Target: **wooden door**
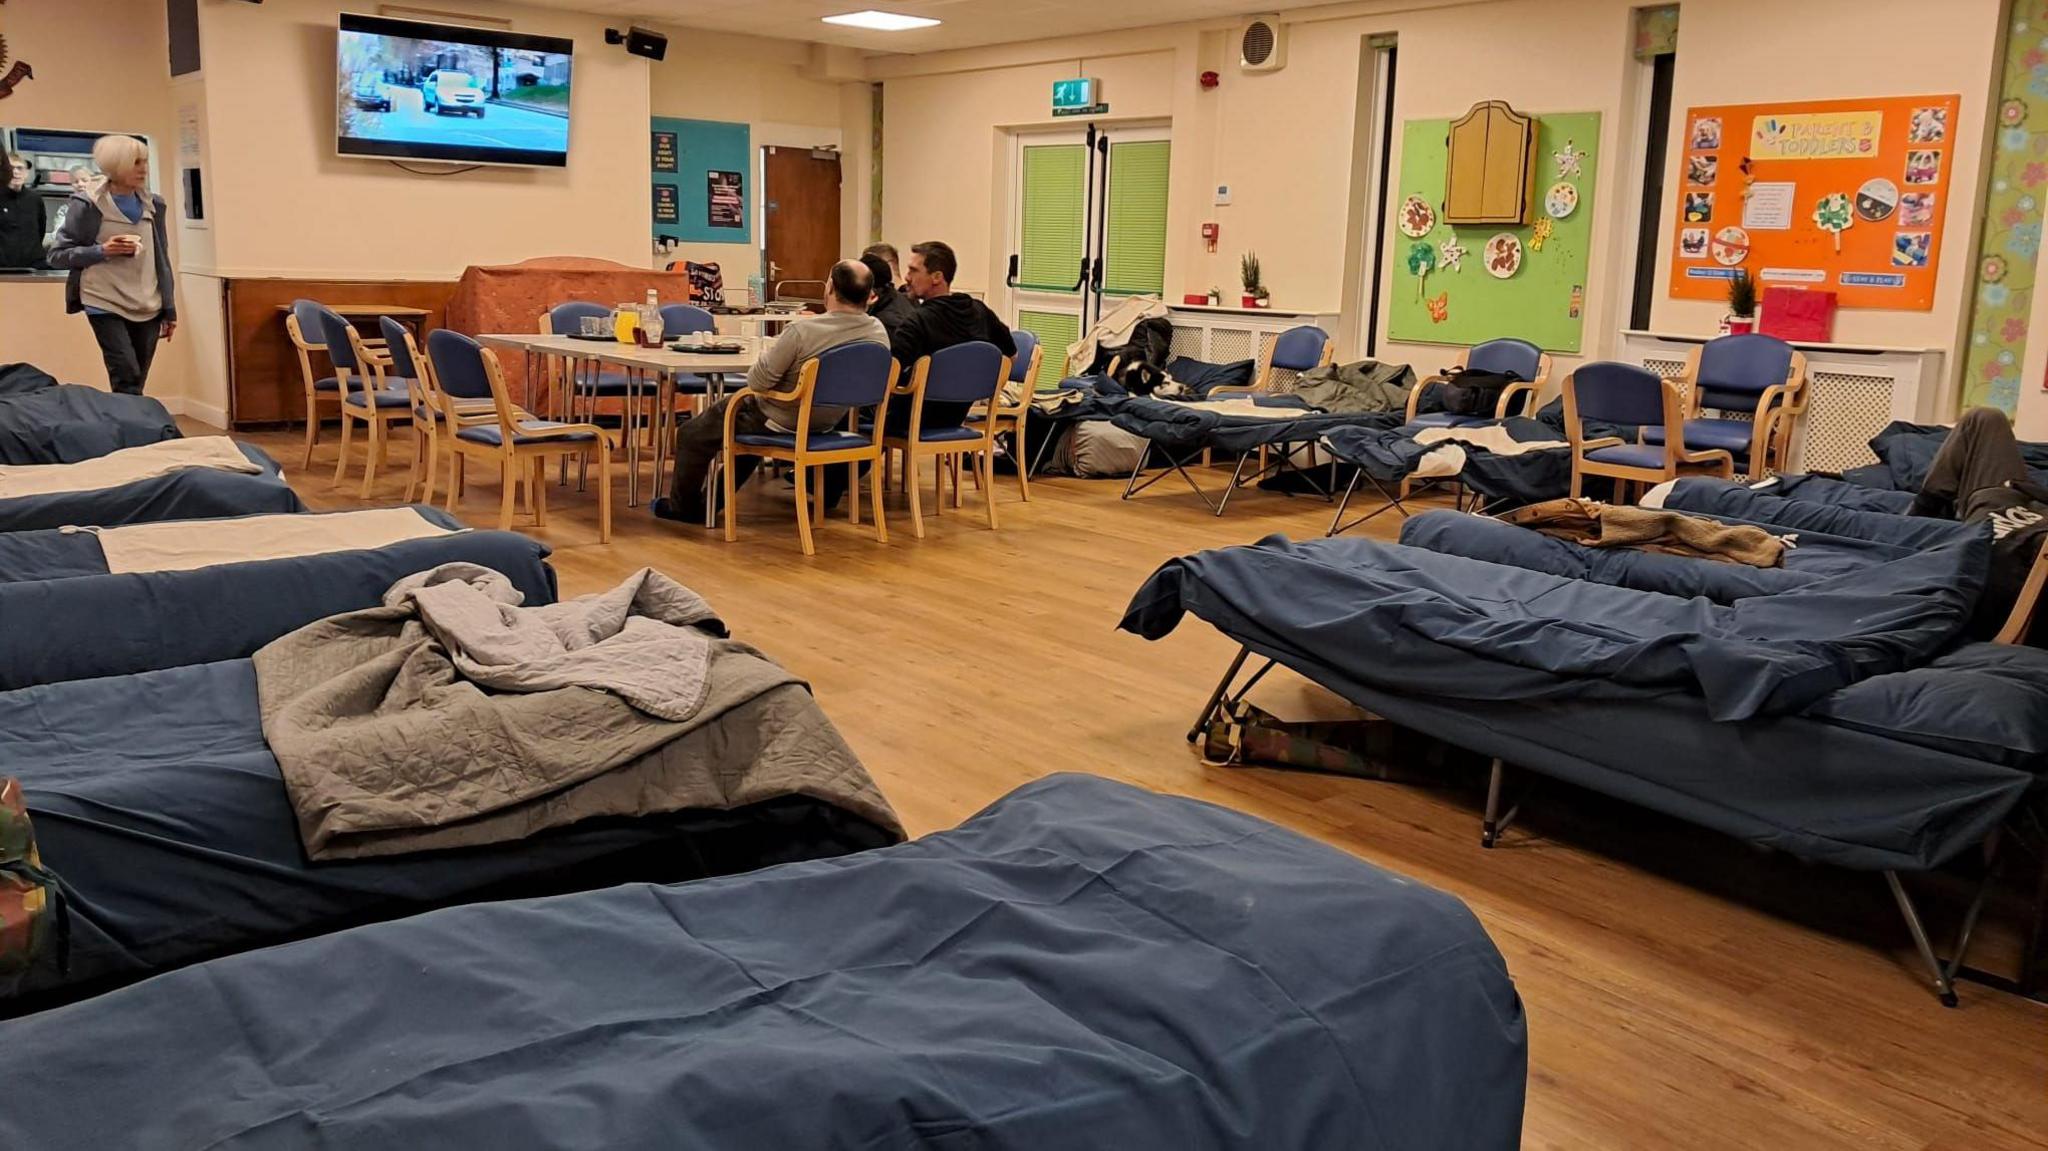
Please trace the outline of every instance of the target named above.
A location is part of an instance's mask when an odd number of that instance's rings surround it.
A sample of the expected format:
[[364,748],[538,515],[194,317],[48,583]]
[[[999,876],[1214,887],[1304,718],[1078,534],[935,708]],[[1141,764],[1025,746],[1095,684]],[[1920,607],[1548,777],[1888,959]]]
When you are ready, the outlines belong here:
[[[771,299],[798,299],[815,302],[822,310],[823,282],[832,264],[843,256],[840,245],[841,171],[837,152],[771,146],[763,148],[764,202],[763,278]],[[778,295],[777,283],[787,285]]]

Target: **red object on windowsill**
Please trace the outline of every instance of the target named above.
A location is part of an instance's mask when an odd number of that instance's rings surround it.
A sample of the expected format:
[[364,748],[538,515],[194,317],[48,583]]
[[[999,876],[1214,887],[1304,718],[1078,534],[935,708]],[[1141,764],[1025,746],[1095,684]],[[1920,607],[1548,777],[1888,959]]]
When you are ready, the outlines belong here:
[[1837,295],[1834,291],[1777,287],[1764,289],[1760,303],[1759,332],[1791,342],[1826,343],[1832,341],[1832,328],[1837,308]]

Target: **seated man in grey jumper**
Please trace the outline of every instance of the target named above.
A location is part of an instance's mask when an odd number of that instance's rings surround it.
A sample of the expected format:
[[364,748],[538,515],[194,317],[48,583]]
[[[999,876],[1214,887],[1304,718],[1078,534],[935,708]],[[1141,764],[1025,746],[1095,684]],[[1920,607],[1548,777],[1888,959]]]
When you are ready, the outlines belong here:
[[[788,391],[796,387],[804,362],[827,350],[847,343],[866,342],[889,346],[889,337],[881,322],[865,312],[873,290],[873,276],[859,260],[845,260],[835,264],[828,276],[824,314],[790,323],[749,372],[745,391],[733,393],[681,425],[676,433],[674,478],[670,496],[655,500],[651,510],[657,517],[703,525],[710,496],[704,485],[712,464],[722,450],[727,405],[742,404],[734,422],[735,433],[792,432],[799,415],[796,403],[767,399],[762,393]],[[813,407],[810,431],[824,431],[846,420],[846,408]],[[734,487],[744,484],[758,462],[755,457],[739,456],[734,465]],[[840,490],[846,486],[843,467],[824,470],[838,475]]]

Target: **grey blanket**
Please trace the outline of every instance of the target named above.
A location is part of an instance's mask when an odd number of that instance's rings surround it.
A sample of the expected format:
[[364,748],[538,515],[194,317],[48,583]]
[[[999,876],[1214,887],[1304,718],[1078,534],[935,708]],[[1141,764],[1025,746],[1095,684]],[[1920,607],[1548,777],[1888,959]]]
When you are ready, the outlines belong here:
[[[833,804],[901,835],[900,825],[886,800],[799,680],[752,648],[725,637],[725,628],[692,593],[657,598],[692,621],[685,627],[628,614],[649,626],[693,632],[696,638],[663,645],[679,662],[637,669],[634,692],[668,674],[685,685],[701,655],[700,684],[670,697],[694,700],[684,719],[671,721],[638,709],[614,692],[568,682],[560,665],[526,670],[470,652],[463,662],[522,690],[497,692],[470,677],[422,619],[416,589],[398,591],[389,605],[330,617],[275,641],[254,655],[264,734],[282,770],[309,858],[323,860],[410,853],[513,841],[585,819],[739,807],[797,794]],[[616,592],[582,601],[584,618],[602,613]]]
[[1405,410],[1409,391],[1415,386],[1416,378],[1411,366],[1366,360],[1350,363],[1319,366],[1302,373],[1293,394],[1328,412],[1355,413],[1393,412]]

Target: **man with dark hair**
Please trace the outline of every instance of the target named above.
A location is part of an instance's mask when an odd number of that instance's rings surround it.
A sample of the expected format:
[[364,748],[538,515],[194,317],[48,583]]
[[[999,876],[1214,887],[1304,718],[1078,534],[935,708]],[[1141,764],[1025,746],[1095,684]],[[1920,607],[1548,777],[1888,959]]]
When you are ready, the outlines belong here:
[[1997,409],[1977,407],[1963,414],[1934,458],[1910,514],[1990,524],[1993,532],[1992,564],[1972,629],[1979,635],[1994,635],[2011,611],[2048,536],[2048,491],[2033,481],[2007,416]]
[[872,249],[860,259],[874,277],[875,291],[868,308],[869,314],[879,320],[891,335],[903,324],[914,318],[917,306],[916,301],[896,288],[893,281],[893,270],[888,258],[874,253]]
[[[907,382],[920,358],[948,347],[967,342],[985,341],[995,345],[1006,357],[1017,354],[1011,329],[981,301],[951,289],[958,265],[954,251],[944,242],[928,241],[913,247],[905,277],[909,293],[920,301],[912,318],[890,333],[891,351],[901,367],[901,380]],[[923,412],[923,424],[926,428],[956,426],[965,420],[970,404],[926,402]],[[892,435],[907,435],[911,404],[896,401],[888,411],[887,430]]]
[[901,264],[898,250],[894,245],[884,242],[877,242],[868,246],[862,253],[863,260],[869,257],[879,258],[889,266],[891,282],[901,279]]
[[[843,260],[832,266],[827,283],[824,314],[792,322],[749,371],[745,390],[727,397],[682,424],[676,433],[674,477],[670,496],[655,500],[651,511],[660,518],[703,524],[709,498],[704,486],[712,463],[722,451],[726,406],[741,403],[734,425],[736,433],[793,432],[800,414],[796,403],[767,399],[763,393],[791,390],[797,385],[804,362],[827,350],[847,343],[869,342],[887,346],[890,340],[881,323],[866,313],[875,278],[861,261]],[[846,408],[813,407],[809,431],[824,431],[847,418]],[[744,483],[757,464],[755,457],[739,456],[734,463],[734,486]],[[844,474],[844,468],[829,468],[826,472]]]

